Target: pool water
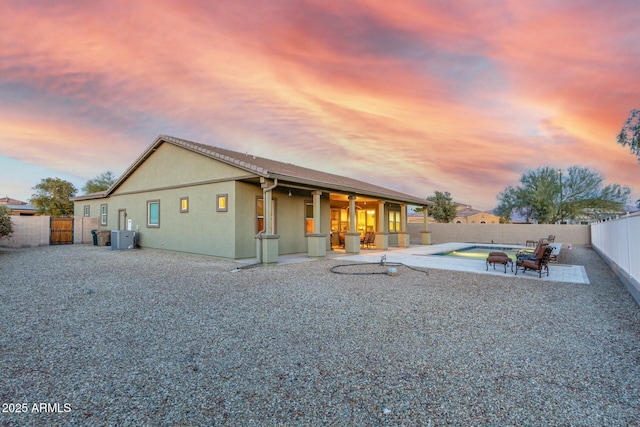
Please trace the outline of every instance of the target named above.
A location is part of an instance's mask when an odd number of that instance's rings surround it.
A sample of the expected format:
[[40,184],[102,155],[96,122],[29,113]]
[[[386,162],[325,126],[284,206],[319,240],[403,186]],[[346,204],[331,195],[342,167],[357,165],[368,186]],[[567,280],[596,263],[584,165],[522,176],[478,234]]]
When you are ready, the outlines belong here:
[[490,252],[503,252],[508,255],[514,262],[516,258],[516,254],[520,249],[509,247],[494,247],[472,246],[470,247],[464,248],[448,252],[433,254],[434,255],[460,258],[465,259],[469,259],[486,260]]

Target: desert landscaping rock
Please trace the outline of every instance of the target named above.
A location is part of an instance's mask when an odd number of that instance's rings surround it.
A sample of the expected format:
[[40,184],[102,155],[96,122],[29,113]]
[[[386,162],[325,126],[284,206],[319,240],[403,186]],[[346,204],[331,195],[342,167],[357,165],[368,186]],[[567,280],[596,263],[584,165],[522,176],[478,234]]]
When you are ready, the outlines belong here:
[[[640,425],[640,308],[602,260],[589,248],[577,247],[563,253],[562,263],[585,265],[591,284],[585,285],[437,270],[419,271],[398,267],[399,276],[334,274],[329,270],[340,262],[339,258],[237,270],[239,262],[154,250],[112,251],[103,247],[73,245],[0,251],[0,399],[3,405],[1,425],[256,425],[540,425],[619,426]],[[27,413],[8,412],[9,404],[29,404]],[[381,272],[376,264],[352,267],[359,272]],[[49,411],[32,412],[32,404],[49,403]]]

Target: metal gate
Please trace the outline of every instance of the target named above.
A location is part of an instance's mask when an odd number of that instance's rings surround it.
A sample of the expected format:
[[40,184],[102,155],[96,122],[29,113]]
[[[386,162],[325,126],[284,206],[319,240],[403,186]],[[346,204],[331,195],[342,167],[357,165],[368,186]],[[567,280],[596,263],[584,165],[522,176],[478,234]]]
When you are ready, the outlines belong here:
[[73,231],[74,217],[50,217],[50,245],[54,245],[73,244]]

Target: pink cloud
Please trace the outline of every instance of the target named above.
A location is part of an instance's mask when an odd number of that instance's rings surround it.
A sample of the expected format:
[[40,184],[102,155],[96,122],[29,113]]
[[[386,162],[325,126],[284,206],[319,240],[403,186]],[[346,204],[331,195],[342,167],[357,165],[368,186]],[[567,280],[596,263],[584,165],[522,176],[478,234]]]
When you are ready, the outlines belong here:
[[[435,189],[450,191],[455,197],[484,208],[493,208],[495,195],[527,169],[557,161],[558,167],[606,162],[602,168],[610,181],[631,177],[629,184],[640,187],[635,159],[614,143],[616,133],[640,94],[634,79],[639,70],[637,36],[638,12],[615,2],[605,9],[580,3],[510,2],[478,7],[472,2],[436,5],[362,0],[350,3],[335,1],[281,2],[208,2],[201,1],[117,2],[77,4],[54,3],[38,7],[14,3],[10,20],[4,19],[0,82],[28,90],[32,95],[14,115],[4,116],[0,128],[7,137],[1,148],[14,157],[41,163],[44,150],[80,152],[75,159],[56,158],[64,167],[81,169],[91,155],[121,163],[103,141],[141,151],[157,134],[166,133],[269,157],[276,151],[282,160],[367,179],[418,195],[432,194]],[[38,102],[38,91],[44,100],[66,106],[52,116]],[[0,101],[0,111],[11,111],[12,106]],[[30,147],[14,148],[13,143],[28,141]]]

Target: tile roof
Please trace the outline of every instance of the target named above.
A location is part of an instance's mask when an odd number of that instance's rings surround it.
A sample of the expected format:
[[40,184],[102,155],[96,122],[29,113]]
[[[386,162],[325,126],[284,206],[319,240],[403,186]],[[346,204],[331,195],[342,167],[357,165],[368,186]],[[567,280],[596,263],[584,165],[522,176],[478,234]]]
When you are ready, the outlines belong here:
[[163,135],[157,139],[177,145],[236,166],[268,178],[277,178],[282,181],[319,186],[336,191],[351,193],[360,193],[378,197],[421,205],[432,204],[423,199],[355,179],[303,167],[288,163],[278,161],[194,142],[169,136]]
[[27,211],[32,210],[36,210],[36,207],[33,206],[28,204],[10,204],[6,205],[3,206],[7,206],[9,209],[16,210],[23,210]]
[[278,161],[186,140],[166,135],[160,135],[120,178],[105,192],[75,197],[74,200],[78,200],[107,197],[123,182],[163,143],[168,143],[183,148],[237,167],[257,176],[272,179],[276,178],[283,186],[296,184],[328,191],[365,196],[371,196],[385,200],[422,206],[433,204],[424,199],[351,178],[328,173]]
[[482,211],[468,207],[469,208],[465,208],[458,210],[456,216],[459,217],[467,217],[481,213],[482,213]]
[[28,203],[22,201],[10,198],[7,196],[8,197],[4,197],[0,198],[0,204],[5,205],[25,205]]

